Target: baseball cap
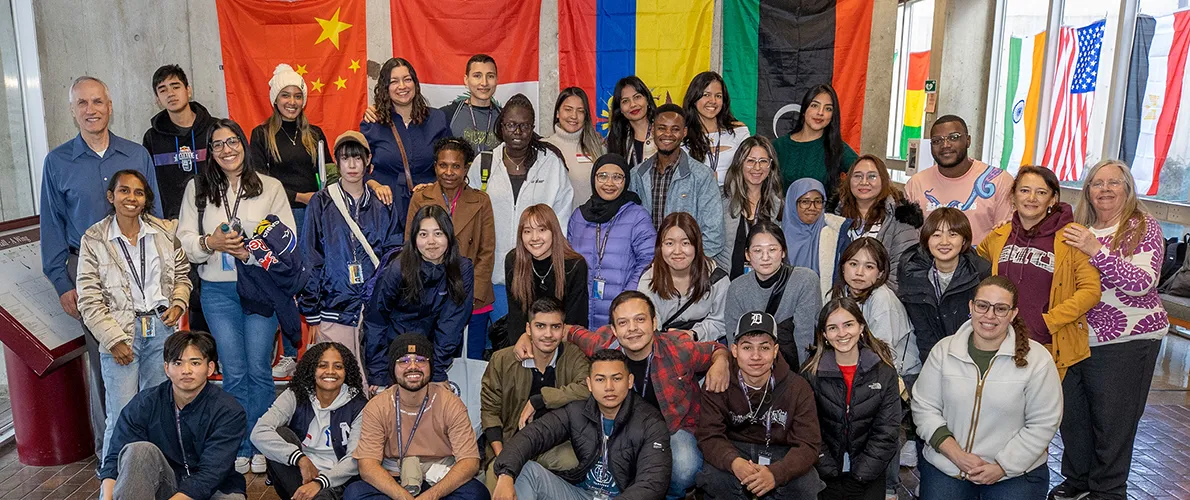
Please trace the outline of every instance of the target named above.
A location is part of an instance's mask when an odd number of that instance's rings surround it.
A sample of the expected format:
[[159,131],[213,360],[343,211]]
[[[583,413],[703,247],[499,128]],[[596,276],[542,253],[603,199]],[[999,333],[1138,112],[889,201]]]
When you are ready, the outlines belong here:
[[371,154],[370,146],[363,134],[357,131],[349,130],[345,131],[336,138],[332,151],[337,149],[343,143],[349,141],[356,142],[363,146],[368,152],[368,154]]
[[738,323],[735,337],[736,339],[754,333],[762,333],[767,334],[776,340],[777,336],[776,322],[773,316],[763,311],[748,312],[741,316]]

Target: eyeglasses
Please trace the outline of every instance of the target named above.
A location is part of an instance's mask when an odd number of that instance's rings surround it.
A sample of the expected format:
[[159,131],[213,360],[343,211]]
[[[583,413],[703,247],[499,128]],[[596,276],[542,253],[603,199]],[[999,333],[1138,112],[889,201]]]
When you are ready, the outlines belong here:
[[1014,308],[1013,306],[1001,303],[994,304],[978,299],[972,301],[976,313],[981,314],[986,314],[990,308],[994,311],[994,315],[998,317],[1006,317]]
[[1106,181],[1102,180],[1097,180],[1090,183],[1090,187],[1093,189],[1102,189],[1106,187],[1110,187],[1112,189],[1119,189],[1125,185],[1125,181],[1117,178],[1118,179],[1111,179]]
[[615,174],[602,172],[595,175],[596,180],[602,183],[612,182],[618,184],[624,182],[625,178],[624,174]]
[[852,174],[850,177],[853,181],[861,183],[865,181],[870,184],[873,184],[879,180],[879,176],[877,172],[869,172],[865,174],[858,173]]
[[501,125],[506,132],[532,131],[533,124],[528,122],[521,123],[509,122],[505,122]]
[[957,143],[964,138],[964,134],[958,132],[954,132],[946,136],[934,136],[930,138],[931,144],[936,146],[941,145],[945,142],[948,143]]
[[428,363],[428,358],[423,356],[410,354],[412,355],[406,355],[399,358],[395,361],[399,365],[410,365],[415,364],[420,365]]
[[775,256],[779,254],[782,249],[780,245],[754,245],[748,249],[750,254],[757,256]]
[[805,209],[813,207],[816,208],[822,208],[824,205],[824,200],[819,198],[814,199],[801,199],[797,200],[797,204],[799,208]]
[[210,145],[211,152],[217,153],[221,152],[225,146],[234,149],[239,149],[242,144],[241,140],[235,136],[222,141],[212,141]]
[[746,167],[756,169],[765,169],[771,166],[772,162],[771,158],[763,158],[749,157],[745,159],[744,164]]

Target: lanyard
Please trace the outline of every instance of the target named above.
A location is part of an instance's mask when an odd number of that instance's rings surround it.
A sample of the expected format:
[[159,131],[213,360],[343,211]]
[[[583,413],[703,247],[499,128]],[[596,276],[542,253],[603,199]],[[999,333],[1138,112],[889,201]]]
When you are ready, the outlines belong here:
[[647,130],[645,139],[642,143],[641,152],[639,159],[636,154],[635,141],[634,137],[630,137],[628,142],[629,150],[629,166],[635,166],[644,161],[644,151],[645,145],[647,145],[651,137],[651,128]]
[[614,219],[609,225],[609,227],[606,233],[602,233],[602,224],[597,224],[596,229],[596,240],[595,238],[597,261],[595,278],[600,278],[601,276],[602,261],[604,256],[607,244],[614,225]]
[[186,454],[180,426],[180,412],[175,403],[175,424],[179,440],[179,443],[185,471],[187,476],[191,475]]
[[[755,409],[752,408],[750,397],[748,393],[748,386],[745,384],[742,373],[739,373],[739,382],[749,408],[749,412],[747,416],[748,420],[754,423],[758,423],[757,415],[763,407],[764,401],[771,391],[775,391],[775,382],[774,378],[771,374],[768,383],[765,388],[760,401]],[[766,452],[771,439],[771,412],[766,412],[764,422],[766,432],[765,437]]]
[[128,249],[122,238],[117,238],[124,255],[129,270],[134,282],[141,293],[143,298],[147,304],[148,300],[145,292],[146,280],[147,278],[145,250],[145,236],[141,236],[139,243],[140,273],[138,274]]
[[461,185],[452,200],[448,200],[444,191],[443,194],[443,199],[446,206],[448,210],[449,215],[453,217],[453,213],[463,190]]
[[717,170],[721,153],[720,152],[721,139],[722,131],[720,130],[716,132],[716,140],[713,148],[708,154],[709,164],[711,168]]
[[[487,151],[486,141],[487,141],[492,128],[492,122],[493,118],[491,110],[489,110],[486,128],[483,137],[477,146],[480,151]],[[465,103],[469,110],[473,129],[479,130],[474,115],[474,106],[469,103]]]
[[400,389],[398,389],[395,395],[396,417],[396,431],[397,457],[399,461],[404,459],[409,447],[411,447],[414,435],[426,410],[430,395],[428,391],[422,402],[410,432],[408,440],[402,445],[401,436],[402,419],[400,405]]
[[[602,447],[602,456],[601,458],[603,470],[610,474],[608,467],[609,460],[608,443],[610,434],[602,431],[602,426],[603,422],[601,421]],[[614,419],[613,421],[613,433],[614,431]],[[601,416],[601,420],[606,418]]]
[[931,268],[933,278],[933,286],[936,294],[936,298],[939,300],[941,299],[943,292],[941,285],[940,274],[936,267]]
[[[352,221],[358,225],[358,215],[362,205],[368,194],[368,188],[364,186],[363,194],[358,201],[349,196],[349,194],[343,189],[341,181],[340,183],[336,183],[345,201],[349,200],[353,202],[352,204],[347,206],[347,212]],[[358,253],[359,244],[356,242],[352,246],[353,261],[351,262],[354,264],[359,262]],[[356,211],[352,212],[352,207],[353,205]]]
[[221,191],[220,194],[223,204],[224,211],[227,216],[227,222],[230,224],[235,222],[236,215],[238,215],[238,208],[242,199],[243,189],[242,178],[237,190],[236,198],[234,208],[230,208],[226,194]]
[[651,352],[647,361],[645,373],[643,378],[643,382],[638,390],[634,383],[633,389],[637,391],[639,395],[643,398],[645,394],[648,389],[651,372],[651,365],[653,360],[654,354]]

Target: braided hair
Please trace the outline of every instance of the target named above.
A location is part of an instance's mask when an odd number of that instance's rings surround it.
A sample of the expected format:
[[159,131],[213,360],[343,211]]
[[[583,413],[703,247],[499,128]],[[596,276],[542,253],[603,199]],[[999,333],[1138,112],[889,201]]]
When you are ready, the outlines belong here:
[[[1011,323],[1015,336],[1015,343],[1013,360],[1017,367],[1025,367],[1027,363],[1027,356],[1030,350],[1030,336],[1028,328],[1024,321],[1022,316],[1018,314]],[[1012,297],[1011,304],[1014,310],[1018,305],[1019,293],[1015,284],[1003,276],[993,275],[981,281],[975,290],[975,296],[983,287],[996,286],[1008,292]]]

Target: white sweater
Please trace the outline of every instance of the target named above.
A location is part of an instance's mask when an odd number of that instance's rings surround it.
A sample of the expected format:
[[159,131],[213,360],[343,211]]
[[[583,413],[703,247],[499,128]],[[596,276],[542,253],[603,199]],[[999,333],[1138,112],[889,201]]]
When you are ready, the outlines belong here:
[[[195,202],[195,182],[193,178],[186,186],[180,212],[177,235],[191,263],[196,264],[205,264],[198,267],[199,276],[203,280],[215,282],[234,282],[238,278],[235,269],[224,271],[222,264],[223,252],[205,252],[199,242],[201,235],[213,232],[228,219],[224,207],[207,203],[203,217],[202,234],[199,233],[198,220],[198,213]],[[240,220],[245,233],[245,238],[251,236],[260,222],[269,214],[276,215],[282,222],[295,231],[295,237],[298,237],[292,211],[282,184],[274,178],[258,173],[263,187],[261,194],[255,197],[242,199],[236,215]],[[225,195],[229,204],[235,206],[235,195],[229,188]],[[254,258],[251,263],[255,264]]]
[[[919,436],[927,442],[940,427],[947,426],[960,446],[988,462],[996,462],[1005,470],[1005,479],[1017,477],[1046,464],[1048,445],[1056,433],[1062,417],[1063,397],[1061,383],[1052,357],[1042,345],[1031,340],[1026,367],[1017,367],[1012,359],[1015,345],[1015,333],[1011,328],[991,363],[979,391],[980,378],[978,369],[969,354],[968,346],[973,330],[969,320],[953,335],[943,338],[932,350],[913,389],[912,409]],[[926,446],[923,457],[945,474],[956,477],[961,473],[957,466],[934,448]],[[972,426],[973,408],[979,411]]]
[[[538,204],[550,205],[557,217],[564,236],[573,206],[573,189],[563,161],[551,152],[538,152],[535,163],[530,168],[526,179],[514,201],[512,185],[502,160],[505,144],[500,144],[494,149],[491,169],[486,191],[491,201],[495,222],[496,245],[492,279],[493,285],[505,285],[505,256],[515,247],[518,227],[521,215],[528,207]],[[472,188],[481,189],[482,156],[478,156],[472,163],[468,176],[468,183]]]

